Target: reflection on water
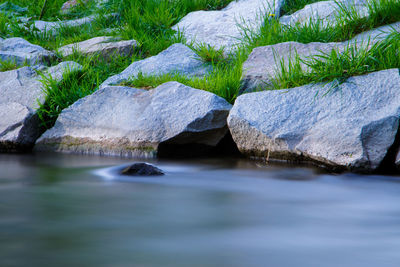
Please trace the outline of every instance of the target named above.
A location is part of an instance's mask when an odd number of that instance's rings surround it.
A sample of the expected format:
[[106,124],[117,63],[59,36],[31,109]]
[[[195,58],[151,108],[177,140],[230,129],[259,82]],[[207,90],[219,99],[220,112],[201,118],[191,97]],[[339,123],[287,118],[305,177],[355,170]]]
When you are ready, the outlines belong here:
[[0,155],[0,266],[227,266],[400,266],[400,185],[396,177],[360,176],[351,174],[335,175],[319,173],[312,169],[283,166],[264,166],[250,161],[233,159],[222,159],[195,160],[180,162],[152,161],[167,173],[161,177],[139,178],[123,177],[118,175],[118,170],[132,161],[114,158],[38,154],[40,155]]

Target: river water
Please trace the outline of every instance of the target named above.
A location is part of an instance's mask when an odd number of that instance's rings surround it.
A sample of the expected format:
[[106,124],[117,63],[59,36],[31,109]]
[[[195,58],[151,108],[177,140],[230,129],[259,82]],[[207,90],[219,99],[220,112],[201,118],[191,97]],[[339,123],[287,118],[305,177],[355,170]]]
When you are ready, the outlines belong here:
[[282,165],[265,165],[242,159],[215,159],[167,161],[160,160],[149,161],[165,171],[167,175],[160,177],[134,178],[118,175],[118,170],[134,160],[102,157],[44,154],[30,155],[0,155],[0,266],[110,266],[114,267],[131,266],[245,266],[329,266],[400,266],[400,178],[384,176],[363,176],[352,174],[333,175],[310,168]]

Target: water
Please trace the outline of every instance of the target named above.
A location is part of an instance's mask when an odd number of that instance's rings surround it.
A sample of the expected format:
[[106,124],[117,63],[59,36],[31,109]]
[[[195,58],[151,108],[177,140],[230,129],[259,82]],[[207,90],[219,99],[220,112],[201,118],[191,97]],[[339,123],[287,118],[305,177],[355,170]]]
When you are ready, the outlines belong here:
[[40,154],[36,155],[0,155],[0,266],[179,266],[352,266],[400,266],[400,179],[394,177],[372,176],[362,176],[351,174],[331,175],[308,168],[272,165],[264,166],[247,160],[229,159],[188,160],[184,161],[153,161],[157,166],[166,171],[166,177],[132,178],[118,176],[118,170],[132,161],[115,158]]

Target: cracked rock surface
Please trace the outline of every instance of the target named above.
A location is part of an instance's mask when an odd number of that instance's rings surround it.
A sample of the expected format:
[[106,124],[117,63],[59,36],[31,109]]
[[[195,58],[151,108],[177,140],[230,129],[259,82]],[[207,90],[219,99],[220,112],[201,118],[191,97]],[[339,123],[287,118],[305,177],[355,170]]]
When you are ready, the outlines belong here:
[[308,85],[288,90],[281,90],[250,93],[239,96],[236,101],[228,117],[228,125],[233,138],[241,152],[251,157],[275,159],[308,161],[334,168],[368,171],[376,169],[382,162],[388,150],[395,141],[395,137],[399,127],[400,109],[400,78],[398,69],[390,69],[350,78],[344,83],[336,86],[332,83],[325,85]]

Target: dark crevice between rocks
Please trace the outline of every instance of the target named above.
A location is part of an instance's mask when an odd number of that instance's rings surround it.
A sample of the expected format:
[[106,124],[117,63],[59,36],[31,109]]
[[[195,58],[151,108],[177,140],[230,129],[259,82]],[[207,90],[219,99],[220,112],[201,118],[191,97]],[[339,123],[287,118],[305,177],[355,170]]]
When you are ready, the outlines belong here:
[[400,124],[396,134],[394,142],[388,150],[388,151],[384,158],[378,167],[374,172],[374,173],[379,174],[384,174],[388,175],[399,174],[400,170],[398,166],[396,166],[396,160],[400,147]]
[[212,146],[196,143],[179,144],[172,141],[164,142],[159,145],[158,150],[157,156],[160,158],[183,158],[210,157],[222,157],[226,156],[233,157],[242,157],[229,131],[226,134],[219,142],[216,146]]

